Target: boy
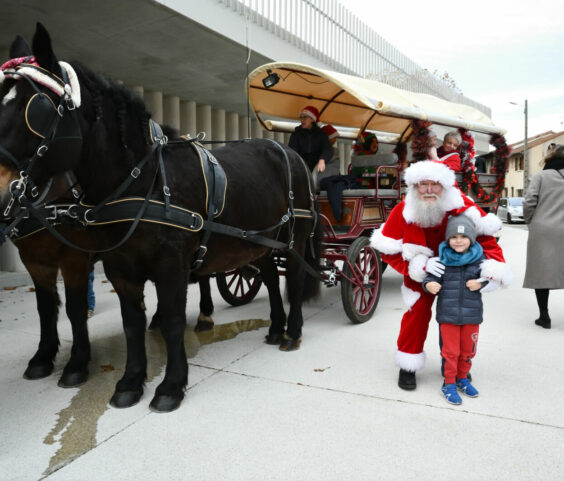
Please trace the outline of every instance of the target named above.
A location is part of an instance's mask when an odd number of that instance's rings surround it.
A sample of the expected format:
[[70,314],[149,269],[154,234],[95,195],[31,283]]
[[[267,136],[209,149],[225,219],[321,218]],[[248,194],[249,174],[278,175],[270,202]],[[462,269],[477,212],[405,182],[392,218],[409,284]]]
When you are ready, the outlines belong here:
[[458,131],[451,131],[444,135],[443,145],[437,149],[437,153],[440,161],[442,162],[455,172],[462,172],[461,159],[458,151],[461,141]]
[[[478,391],[470,382],[468,378],[472,359],[476,353],[479,325],[483,319],[483,307],[480,290],[488,283],[480,277],[481,265],[485,258],[481,245],[476,242],[476,234],[473,222],[465,215],[451,216],[447,223],[445,239],[439,246],[439,260],[446,268],[440,277],[428,274],[422,283],[424,290],[434,295],[438,294],[436,317],[440,327],[441,355],[444,360],[444,381],[442,392],[448,403],[457,405],[463,403],[456,389],[469,397],[478,397]],[[490,280],[487,291],[494,290],[500,284]]]

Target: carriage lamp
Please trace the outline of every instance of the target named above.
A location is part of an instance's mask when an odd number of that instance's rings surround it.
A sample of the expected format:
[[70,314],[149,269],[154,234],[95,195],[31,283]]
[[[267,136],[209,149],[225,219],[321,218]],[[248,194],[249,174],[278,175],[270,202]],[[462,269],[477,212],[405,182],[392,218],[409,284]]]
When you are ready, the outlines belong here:
[[280,78],[278,74],[271,71],[271,69],[267,69],[267,74],[268,74],[262,81],[265,88],[270,88],[277,84],[279,82]]

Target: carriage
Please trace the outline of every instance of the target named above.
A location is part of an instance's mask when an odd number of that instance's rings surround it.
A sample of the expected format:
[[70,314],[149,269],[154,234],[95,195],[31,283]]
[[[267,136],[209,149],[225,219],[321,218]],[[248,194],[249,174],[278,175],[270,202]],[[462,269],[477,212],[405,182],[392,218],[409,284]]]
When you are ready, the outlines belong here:
[[[353,323],[362,323],[371,318],[378,304],[382,274],[386,266],[381,261],[379,255],[369,244],[369,237],[373,229],[380,227],[393,207],[402,199],[401,173],[407,163],[408,151],[414,156],[418,153],[408,147],[408,143],[424,134],[430,123],[448,127],[492,135],[498,151],[498,166],[493,167],[494,172],[477,173],[472,170],[457,174],[457,180],[482,208],[488,209],[490,204],[496,202],[503,185],[507,152],[502,135],[504,130],[494,125],[486,115],[473,107],[448,102],[429,95],[404,91],[378,82],[290,62],[276,62],[262,65],[248,75],[248,92],[249,102],[257,120],[265,130],[277,132],[290,132],[294,130],[296,114],[306,105],[313,105],[320,111],[320,123],[328,123],[337,128],[341,139],[355,139],[361,131],[370,131],[375,133],[385,152],[363,156],[352,156],[348,167],[342,165],[329,174],[344,172],[356,174],[363,187],[343,190],[341,204],[343,213],[339,221],[334,217],[327,191],[317,189],[317,198],[324,229],[322,269],[323,283],[330,288],[340,283],[343,307],[346,314]],[[218,275],[217,282],[222,297],[234,306],[251,301],[260,288],[260,274],[251,267]],[[462,137],[473,139],[467,134]]]

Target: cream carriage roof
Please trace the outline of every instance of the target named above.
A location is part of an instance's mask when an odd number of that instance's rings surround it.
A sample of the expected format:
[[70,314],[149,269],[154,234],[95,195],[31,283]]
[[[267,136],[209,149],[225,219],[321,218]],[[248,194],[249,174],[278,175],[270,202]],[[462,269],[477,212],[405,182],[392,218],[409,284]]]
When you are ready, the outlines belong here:
[[[477,109],[466,105],[449,102],[430,95],[402,90],[379,82],[290,62],[275,62],[263,65],[252,71],[248,77],[249,102],[259,122],[268,130],[283,130],[284,121],[291,121],[295,127],[299,112],[305,105],[312,105],[320,110],[320,123],[329,123],[335,126],[354,128],[354,135],[359,129],[370,130],[388,134],[396,143],[401,136],[407,141],[411,133],[409,125],[412,119],[427,120],[434,123],[452,127],[461,127],[472,131],[490,134],[504,134],[505,130],[495,126],[489,117]],[[267,69],[279,75],[281,81],[267,89],[262,83],[267,74]]]

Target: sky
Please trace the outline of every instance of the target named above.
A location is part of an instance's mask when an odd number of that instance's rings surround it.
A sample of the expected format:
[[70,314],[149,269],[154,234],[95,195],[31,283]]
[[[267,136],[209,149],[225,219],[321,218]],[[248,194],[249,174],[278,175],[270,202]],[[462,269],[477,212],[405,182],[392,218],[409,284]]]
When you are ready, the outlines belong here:
[[528,100],[528,137],[552,130],[556,132],[564,131],[564,0],[474,0],[467,2],[436,0],[421,1],[339,0],[343,5],[362,19],[384,38],[423,68],[448,74],[465,96],[492,108],[492,121],[507,130],[506,138],[510,144],[524,139],[525,124],[524,105]]

